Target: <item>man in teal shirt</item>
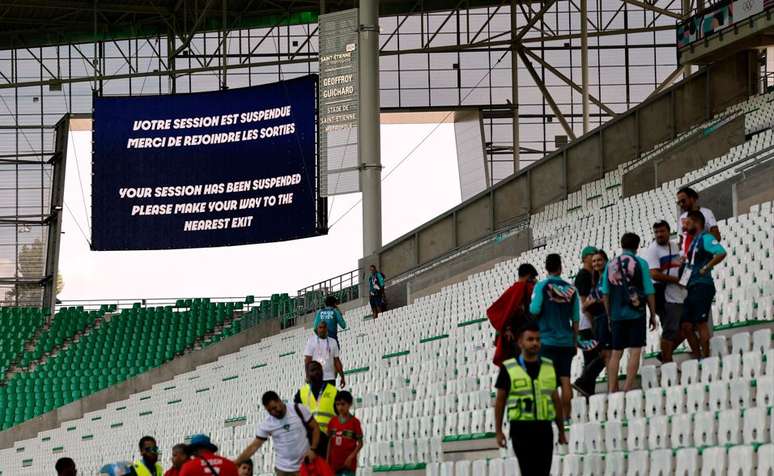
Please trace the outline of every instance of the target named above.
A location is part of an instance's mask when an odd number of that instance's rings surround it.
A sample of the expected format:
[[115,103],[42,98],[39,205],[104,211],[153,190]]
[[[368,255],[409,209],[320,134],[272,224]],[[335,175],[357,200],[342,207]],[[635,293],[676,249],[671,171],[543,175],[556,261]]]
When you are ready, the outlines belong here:
[[604,296],[604,304],[610,319],[612,338],[612,350],[608,365],[608,389],[610,393],[618,391],[618,375],[621,358],[625,349],[629,349],[626,380],[624,387],[625,391],[633,389],[636,382],[642,349],[646,344],[647,333],[646,314],[646,304],[650,311],[650,329],[655,330],[657,326],[655,304],[655,291],[647,262],[636,255],[640,242],[640,237],[633,233],[625,233],[621,239],[622,254],[610,260],[602,276],[600,291]]
[[340,349],[340,344],[336,334],[339,326],[343,329],[347,329],[347,325],[340,311],[337,307],[337,299],[333,296],[327,296],[325,300],[325,307],[317,312],[315,318],[313,328],[316,330],[320,322],[325,322],[328,329],[328,336],[336,341]]
[[565,417],[570,415],[570,405],[572,394],[570,379],[570,373],[572,360],[577,352],[576,347],[580,308],[577,291],[574,286],[561,278],[562,267],[560,254],[549,254],[546,259],[545,266],[549,276],[535,284],[529,310],[537,321],[539,327],[542,344],[540,355],[553,361],[558,383],[561,388],[562,411]]
[[688,292],[684,302],[681,323],[682,333],[688,341],[694,357],[699,358],[709,357],[709,349],[710,331],[708,321],[714,296],[716,291],[711,272],[713,268],[725,258],[726,251],[713,234],[705,231],[705,216],[699,211],[690,211],[686,218],[686,229],[688,234],[693,236],[686,258],[686,267],[680,282],[685,284]]

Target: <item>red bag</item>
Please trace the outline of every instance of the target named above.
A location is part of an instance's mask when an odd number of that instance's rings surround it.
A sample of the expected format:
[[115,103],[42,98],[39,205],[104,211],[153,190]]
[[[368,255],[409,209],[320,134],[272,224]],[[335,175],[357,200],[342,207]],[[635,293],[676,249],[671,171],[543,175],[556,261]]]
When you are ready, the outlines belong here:
[[304,463],[300,470],[300,476],[335,476],[334,472],[324,459],[320,457],[316,457],[311,463]]

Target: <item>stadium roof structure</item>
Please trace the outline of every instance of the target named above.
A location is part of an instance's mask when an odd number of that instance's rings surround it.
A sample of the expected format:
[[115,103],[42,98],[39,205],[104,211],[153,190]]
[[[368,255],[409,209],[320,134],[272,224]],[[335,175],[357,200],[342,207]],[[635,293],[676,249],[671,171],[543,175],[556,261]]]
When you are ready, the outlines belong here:
[[[476,171],[459,175],[464,198],[496,183],[631,108],[689,72],[691,67],[678,65],[675,24],[698,6],[699,0],[379,0],[379,97],[382,113],[396,113],[396,119],[414,113],[439,116],[439,122],[454,122],[455,134],[469,133],[477,139],[456,141],[459,170]],[[0,300],[9,295],[17,306],[23,303],[17,291],[34,277],[36,282],[54,283],[51,273],[42,276],[47,254],[50,195],[53,186],[51,159],[56,150],[54,127],[64,116],[90,118],[94,95],[132,96],[187,93],[253,86],[318,72],[318,15],[358,6],[358,0],[14,0],[0,3],[0,191],[13,199],[0,202]],[[64,203],[63,212],[88,244],[90,232],[86,194],[82,188],[80,203]]]
[[[22,0],[0,7],[0,49],[48,46],[91,41],[103,41],[163,35],[173,32],[180,36],[197,32],[228,29],[259,28],[314,23],[323,7],[327,13],[352,8],[354,2],[350,0],[202,0],[195,1],[185,0],[133,0],[111,1]],[[380,15],[405,15],[417,12],[443,11],[461,8],[469,9],[511,3],[493,0],[380,0]]]

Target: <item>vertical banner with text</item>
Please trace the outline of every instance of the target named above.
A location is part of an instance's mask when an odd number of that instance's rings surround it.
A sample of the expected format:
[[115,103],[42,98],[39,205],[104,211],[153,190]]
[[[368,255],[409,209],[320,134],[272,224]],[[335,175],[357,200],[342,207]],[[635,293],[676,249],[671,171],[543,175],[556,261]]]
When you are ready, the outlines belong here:
[[358,55],[358,31],[359,25],[358,8],[327,14],[319,16],[319,62],[320,66],[319,99],[321,194],[327,196],[356,192],[360,191],[359,176],[359,167],[358,126],[359,120]]
[[316,126],[316,99],[317,77],[313,75],[272,84],[221,91],[175,95],[95,98],[94,106],[92,200],[92,247],[97,250],[168,249],[237,245],[297,239],[325,233],[324,213],[320,213],[317,175]]

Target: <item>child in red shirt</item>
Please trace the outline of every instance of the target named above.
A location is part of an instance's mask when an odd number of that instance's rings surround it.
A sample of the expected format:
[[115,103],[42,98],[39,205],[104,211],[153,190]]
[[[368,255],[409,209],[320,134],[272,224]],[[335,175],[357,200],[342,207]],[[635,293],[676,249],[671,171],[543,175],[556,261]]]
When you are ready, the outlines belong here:
[[363,445],[363,434],[360,421],[349,412],[354,399],[349,391],[339,391],[335,398],[335,407],[337,415],[330,420],[328,427],[328,433],[329,439],[327,460],[337,476],[355,476],[357,465],[357,456]]

